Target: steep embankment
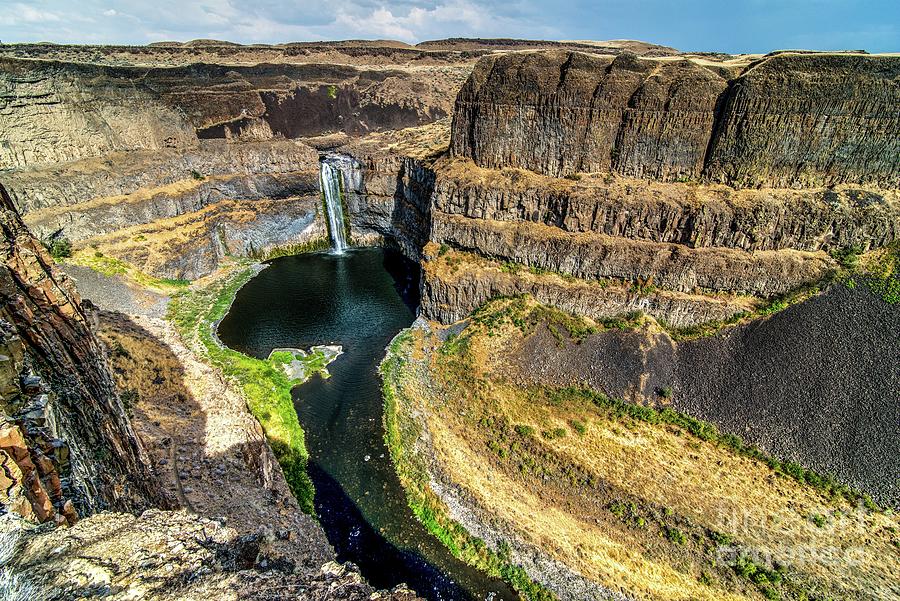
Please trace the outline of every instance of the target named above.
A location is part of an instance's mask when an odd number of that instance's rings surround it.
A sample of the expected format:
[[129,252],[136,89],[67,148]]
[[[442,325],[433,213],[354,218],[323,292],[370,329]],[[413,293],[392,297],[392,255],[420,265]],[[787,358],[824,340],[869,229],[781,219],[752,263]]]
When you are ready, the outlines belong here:
[[[460,327],[434,332],[426,326],[404,333],[394,344],[385,365],[387,438],[412,502],[420,504],[430,526],[473,561],[482,561],[485,551],[462,534],[467,531],[562,599],[789,599],[830,598],[880,599],[891,594],[894,570],[897,518],[863,506],[857,492],[793,463],[779,461],[706,423],[667,407],[659,411],[615,399],[577,383],[612,377],[616,361],[637,387],[658,375],[649,359],[642,368],[631,364],[659,352],[652,344],[652,326],[640,317],[595,324],[521,298],[501,300],[487,305]],[[863,417],[860,411],[850,411],[876,439],[865,448],[880,455],[879,465],[888,466],[896,454],[896,409],[893,416]],[[767,418],[813,427],[819,444],[828,433],[819,429],[819,416],[791,411]],[[872,371],[872,363],[862,360],[846,391],[859,393],[869,375],[891,388],[890,378]],[[792,353],[785,348],[756,379],[764,383],[785,375],[774,364],[789,365]],[[678,383],[654,396],[681,409],[696,410],[694,404],[678,402],[684,391]],[[815,404],[833,414],[844,413],[853,400],[835,396]],[[683,371],[696,370],[690,381],[713,380],[703,366],[684,357]],[[772,326],[804,335],[803,320]],[[728,335],[705,342],[720,349],[734,348]],[[862,293],[857,308],[881,301]],[[846,355],[832,356],[828,365],[846,365]],[[896,341],[883,341],[883,350],[896,354]],[[772,407],[791,403],[792,398],[772,399]],[[890,470],[878,468],[883,485]],[[749,400],[740,411],[755,410]]]
[[182,148],[196,147],[198,139],[259,140],[306,137],[341,132],[352,135],[380,129],[395,129],[429,122],[449,114],[453,97],[469,70],[439,68],[405,69],[400,65],[369,68],[334,64],[295,64],[222,65],[200,63],[184,67],[138,68],[0,58],[0,89],[5,90],[0,107],[0,134],[6,142],[0,149],[0,166],[14,168],[94,157],[120,150]]
[[[388,432],[399,471],[425,521],[465,557],[492,565],[472,536],[563,598],[882,598],[892,590],[891,570],[880,559],[896,545],[894,520],[846,485],[852,484],[889,505],[899,503],[891,465],[897,454],[896,363],[896,242],[900,228],[896,135],[900,64],[895,57],[785,54],[753,61],[588,56],[564,51],[489,56],[481,61],[458,97],[448,158],[421,157],[423,167],[435,173],[424,266],[422,315],[450,324],[495,297],[518,297],[487,305],[444,333],[415,332],[397,341],[386,367]],[[863,277],[846,278],[867,249],[879,275],[865,287]],[[521,299],[522,294],[596,321],[597,325]],[[843,519],[861,502],[858,522]],[[404,187],[398,179],[394,200],[401,205]]]
[[[174,327],[158,319],[90,311],[83,306],[69,279],[54,266],[45,249],[26,229],[2,187],[3,264],[0,268],[0,343],[2,375],[0,390],[0,513],[0,538],[3,542],[0,572],[3,592],[16,598],[43,599],[94,597],[122,599],[280,598],[287,594],[326,600],[337,590],[348,599],[416,599],[415,594],[401,586],[390,592],[375,592],[352,566],[337,566],[323,530],[313,518],[303,514],[292,492],[310,509],[310,490],[296,491],[297,478],[306,478],[303,465],[295,466],[289,486],[259,424],[248,411],[247,403],[260,413],[264,428],[282,461],[303,453],[302,438],[286,440],[284,423],[273,413],[271,379],[281,385],[280,408],[286,403],[298,431],[289,393],[292,384],[276,365],[237,355],[223,363],[221,346],[217,364],[234,377],[239,369],[251,370],[257,379],[245,378],[259,394],[245,394],[186,346],[192,342],[191,334],[213,340],[210,321],[179,339]],[[192,307],[196,316],[227,307],[233,287],[222,296],[182,296],[179,327]],[[35,528],[34,522],[67,523],[71,528]],[[179,505],[185,512],[162,511]]]
[[641,404],[662,403],[713,423],[780,458],[795,461],[853,484],[890,506],[900,505],[900,487],[890,475],[900,450],[900,414],[897,407],[898,374],[891,358],[900,356],[900,343],[895,334],[900,328],[900,312],[862,284],[851,290],[841,284],[830,287],[826,292],[763,319],[725,329],[714,335],[675,343],[664,331],[609,332],[560,349],[556,340],[543,334],[527,338],[512,352],[510,362],[521,381],[562,386],[576,383]]
[[[318,153],[301,138],[319,146],[337,145],[362,134],[428,123],[449,115],[456,93],[478,55],[364,45],[250,48],[214,44],[172,48],[73,48],[41,46],[0,49],[0,175],[29,226],[42,238],[53,235],[125,261],[159,277],[193,279],[212,272],[226,255],[260,256],[317,243],[324,233],[318,211]],[[128,242],[122,230],[152,223]],[[161,239],[142,248],[140,241]]]

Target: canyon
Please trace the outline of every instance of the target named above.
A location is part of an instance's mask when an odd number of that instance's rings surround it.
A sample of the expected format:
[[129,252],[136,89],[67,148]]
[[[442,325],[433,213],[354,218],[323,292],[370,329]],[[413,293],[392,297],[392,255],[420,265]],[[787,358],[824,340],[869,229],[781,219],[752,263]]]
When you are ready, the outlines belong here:
[[[510,583],[523,598],[753,598],[829,594],[844,598],[879,598],[894,585],[869,555],[896,548],[897,459],[897,266],[900,225],[900,57],[850,52],[783,51],[764,55],[698,54],[640,42],[544,42],[512,40],[447,40],[418,44],[355,42],[242,46],[210,41],[145,46],[0,45],[0,182],[3,193],[3,406],[0,436],[5,510],[37,523],[68,524],[68,531],[13,527],[20,555],[4,572],[47,585],[100,567],[71,567],[65,557],[43,557],[42,547],[92,545],[127,564],[137,545],[149,556],[167,547],[182,579],[164,575],[152,591],[122,570],[80,590],[189,599],[227,590],[236,599],[256,587],[322,598],[343,586],[349,598],[415,598],[399,581],[377,593],[350,563],[340,567],[322,528],[312,517],[306,451],[287,383],[222,345],[214,332],[237,291],[269,259],[331,248],[385,246],[397,250],[421,269],[417,323],[393,344],[381,372],[398,400],[384,410],[389,448],[411,505],[430,508],[464,560]],[[770,552],[785,569],[784,583],[754,584],[729,567],[708,564],[722,526],[671,489],[598,467],[598,459],[646,439],[687,447],[672,457],[641,455],[659,469],[693,454],[728,464],[749,509],[783,510],[797,496],[789,527],[807,534],[809,515],[839,517],[858,509],[875,542],[844,529],[867,558],[859,579],[843,579],[835,566],[795,567],[769,527],[736,536],[748,551]],[[680,426],[617,425],[601,416],[579,452],[579,400],[567,396],[562,409],[534,398],[575,387],[632,405],[689,416],[759,452],[747,459]],[[470,400],[453,393],[456,374],[435,367],[458,336],[482,353]],[[608,549],[543,544],[553,532],[514,517],[528,511],[557,515],[572,538],[584,519]],[[529,299],[528,317],[497,312],[497,348],[483,311],[511,299]],[[853,491],[838,504],[809,483],[825,480]],[[635,544],[651,559],[617,562],[612,546]],[[257,400],[247,373],[279,391],[270,404]],[[468,469],[456,448],[507,484],[490,483]],[[465,416],[485,411],[472,398],[498,408],[489,428]],[[610,518],[610,507],[620,502],[638,507],[627,520]],[[675,528],[694,537],[689,543],[656,544]],[[184,456],[196,489],[186,492],[176,456]],[[620,428],[644,434],[604,447]],[[576,432],[562,439],[532,434],[559,427]],[[566,332],[555,310],[585,322]],[[640,520],[660,524],[658,533],[632,527]],[[711,513],[714,499],[698,489],[698,500]],[[108,543],[103,532],[117,529],[129,534]],[[488,444],[490,436],[502,439],[507,456]],[[579,483],[566,496],[567,468]],[[411,372],[387,369],[398,356]],[[212,439],[212,429],[233,432],[233,438]],[[783,474],[802,465],[801,483]],[[511,385],[508,399],[489,396]],[[594,563],[585,553],[614,558]]]

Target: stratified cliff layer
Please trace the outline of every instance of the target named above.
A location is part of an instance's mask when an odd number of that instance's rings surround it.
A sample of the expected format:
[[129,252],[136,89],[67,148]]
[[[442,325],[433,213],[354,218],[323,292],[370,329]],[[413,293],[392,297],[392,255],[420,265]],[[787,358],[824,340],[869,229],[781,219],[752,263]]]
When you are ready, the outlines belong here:
[[184,67],[156,68],[119,67],[0,58],[0,164],[3,169],[99,156],[114,151],[142,149],[191,148],[201,139],[258,140],[299,137],[341,132],[353,135],[372,130],[419,125],[449,114],[453,96],[469,69],[393,70],[385,66],[368,69],[349,65],[318,64],[242,65],[197,64]]
[[611,171],[624,175],[657,180],[704,179],[741,187],[788,187],[865,183],[896,189],[900,180],[900,143],[896,134],[900,127],[900,57],[824,54],[778,54],[745,65],[692,58],[642,58],[632,55],[605,57],[558,51],[500,55],[482,59],[460,92],[454,112],[452,153],[470,158],[483,168],[518,167],[557,177],[582,172]]
[[3,382],[0,409],[0,457],[3,463],[1,504],[27,517],[41,521],[74,521],[78,513],[107,508],[134,510],[162,503],[161,494],[144,448],[134,432],[117,393],[104,354],[92,330],[90,318],[69,280],[55,268],[47,252],[25,227],[5,190],[0,186],[3,239],[0,284]]

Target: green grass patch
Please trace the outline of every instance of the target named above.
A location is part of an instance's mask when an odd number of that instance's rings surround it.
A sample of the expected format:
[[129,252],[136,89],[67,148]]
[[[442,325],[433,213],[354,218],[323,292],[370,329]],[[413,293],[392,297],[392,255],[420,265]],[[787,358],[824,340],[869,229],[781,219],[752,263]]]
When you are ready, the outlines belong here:
[[287,377],[278,362],[253,358],[223,346],[214,335],[213,326],[226,314],[234,296],[240,287],[257,273],[250,264],[244,263],[241,268],[204,289],[192,289],[173,296],[169,305],[167,319],[174,324],[183,338],[227,376],[231,377],[240,385],[250,410],[262,426],[272,449],[284,472],[288,485],[304,512],[314,515],[313,499],[314,493],[313,486],[306,470],[308,459],[304,433],[299,423],[290,391],[298,382]]
[[900,304],[900,241],[894,243],[875,253],[874,257],[867,261],[866,265],[856,270],[866,285],[886,302],[890,304]]
[[58,261],[72,256],[72,246],[71,242],[68,238],[61,236],[56,237],[42,238],[40,241],[43,246],[54,259]]
[[107,277],[119,276],[130,280],[145,288],[152,289],[167,294],[173,294],[184,290],[191,285],[191,280],[156,277],[141,271],[129,263],[113,257],[106,256],[99,252],[92,252],[86,249],[74,254],[67,262],[73,264],[89,268]]
[[292,256],[329,249],[331,245],[327,238],[318,238],[297,244],[277,246],[267,250],[259,250],[251,248],[248,254],[254,259],[258,261],[265,261],[285,256]]

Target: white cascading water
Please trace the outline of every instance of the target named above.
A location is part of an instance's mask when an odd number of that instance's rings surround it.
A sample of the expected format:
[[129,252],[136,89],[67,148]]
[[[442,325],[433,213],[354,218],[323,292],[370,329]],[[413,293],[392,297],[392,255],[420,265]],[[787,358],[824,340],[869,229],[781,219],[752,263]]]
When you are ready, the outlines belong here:
[[339,155],[330,155],[321,161],[320,168],[320,179],[322,192],[324,197],[333,252],[337,254],[343,253],[347,246],[345,227],[341,194],[344,181],[342,166],[346,158]]

